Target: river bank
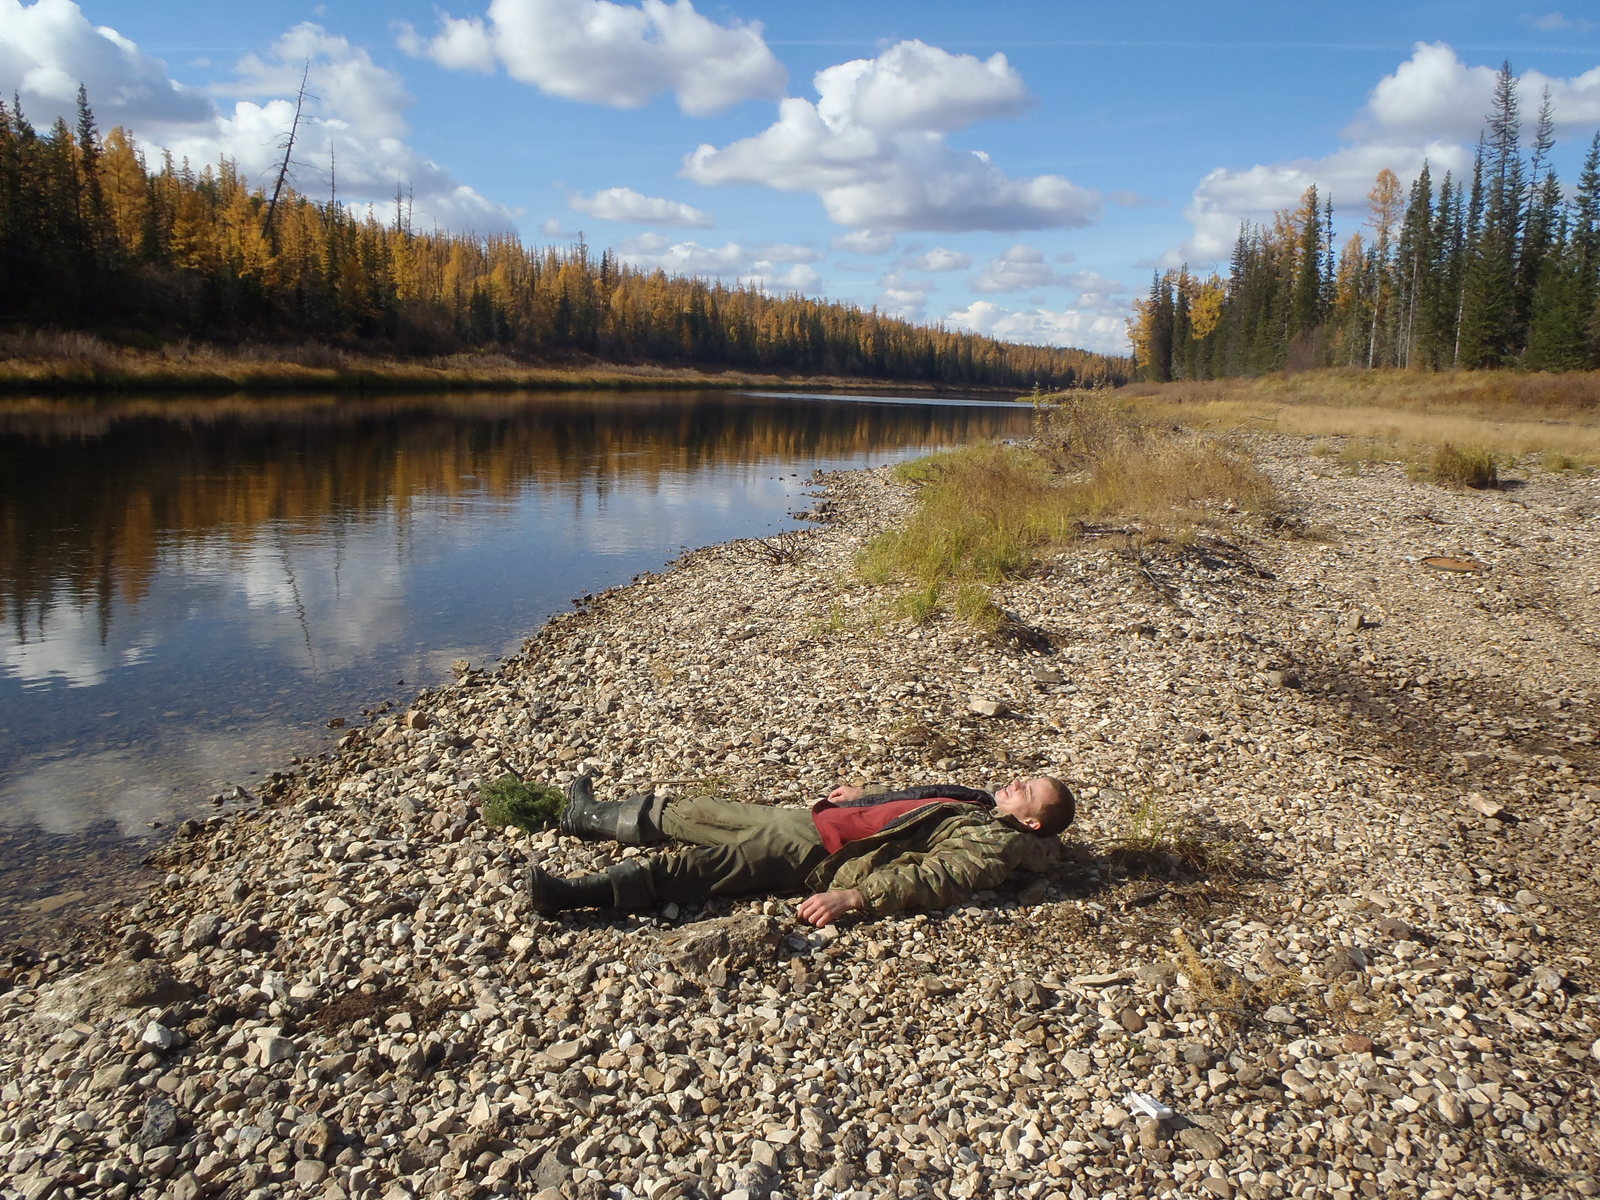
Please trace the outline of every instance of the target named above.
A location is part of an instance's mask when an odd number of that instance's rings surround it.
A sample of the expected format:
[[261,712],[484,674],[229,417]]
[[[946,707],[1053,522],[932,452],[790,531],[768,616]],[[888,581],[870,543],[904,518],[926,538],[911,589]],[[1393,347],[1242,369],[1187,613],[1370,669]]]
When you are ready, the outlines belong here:
[[0,396],[77,394],[87,392],[201,394],[316,392],[367,394],[635,389],[748,389],[881,392],[887,388],[913,395],[981,395],[999,400],[1015,400],[1018,388],[842,377],[671,367],[581,360],[566,364],[531,363],[494,352],[402,357],[316,344],[250,344],[227,346],[185,341],[152,347],[117,345],[89,334],[40,332],[0,338]]
[[[1383,463],[1349,471],[1296,438],[1254,443],[1289,505],[1284,529],[1244,527],[1176,554],[1103,530],[1003,592],[1009,631],[995,640],[941,620],[917,627],[882,616],[881,596],[854,580],[855,553],[910,504],[905,489],[882,470],[828,477],[823,530],[704,549],[552,620],[498,671],[474,672],[346,735],[335,753],[273,780],[260,810],[190,827],[162,856],[163,881],[107,930],[110,948],[12,964],[0,1002],[0,1159],[8,1196],[157,1195],[802,1197],[807,1196],[1587,1196],[1599,1194],[1600,1030],[1595,686],[1600,678],[1600,482],[1536,469],[1502,492],[1447,492]],[[1047,769],[1081,785],[1080,823],[1016,885],[953,910],[808,930],[787,901],[751,901],[646,917],[533,918],[518,885],[529,856],[565,873],[611,861],[618,848],[485,829],[476,816],[477,787],[507,767],[546,781],[592,771],[604,796],[710,787],[744,798],[803,802],[838,782],[949,778],[977,786]],[[1175,1116],[1142,1117],[1128,1093],[1149,1093]]]

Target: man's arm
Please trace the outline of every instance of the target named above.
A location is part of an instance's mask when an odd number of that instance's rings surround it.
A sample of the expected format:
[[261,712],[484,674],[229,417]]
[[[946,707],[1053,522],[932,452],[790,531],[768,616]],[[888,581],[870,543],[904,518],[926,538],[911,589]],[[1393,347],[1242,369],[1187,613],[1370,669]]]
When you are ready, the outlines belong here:
[[830,924],[848,912],[865,910],[866,904],[861,891],[854,889],[845,889],[814,894],[800,903],[797,912],[801,919],[815,926],[822,927]]
[[870,868],[863,874],[847,874],[841,882],[853,883],[865,902],[865,910],[873,915],[887,915],[911,909],[938,909],[968,898],[975,892],[998,887],[1012,872],[1024,851],[1024,835],[997,822],[979,824],[960,822],[924,850],[907,849],[895,854],[888,845],[872,856]]
[[852,785],[841,785],[828,794],[827,801],[842,807],[890,802],[902,800],[951,799],[985,804],[992,803],[994,798],[989,792],[953,784],[934,784],[884,792],[870,792],[866,789]]

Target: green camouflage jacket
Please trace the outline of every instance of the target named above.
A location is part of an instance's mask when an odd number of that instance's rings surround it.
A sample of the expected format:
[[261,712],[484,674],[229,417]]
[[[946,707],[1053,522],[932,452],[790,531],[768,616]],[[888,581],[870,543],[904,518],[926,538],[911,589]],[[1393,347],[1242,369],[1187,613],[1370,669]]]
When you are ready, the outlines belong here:
[[967,898],[974,892],[996,887],[1010,875],[1026,853],[1028,839],[1040,836],[1007,815],[965,803],[935,804],[874,835],[848,844],[822,862],[812,873],[807,884],[817,891],[859,889],[871,915],[888,915],[909,909],[939,909]]

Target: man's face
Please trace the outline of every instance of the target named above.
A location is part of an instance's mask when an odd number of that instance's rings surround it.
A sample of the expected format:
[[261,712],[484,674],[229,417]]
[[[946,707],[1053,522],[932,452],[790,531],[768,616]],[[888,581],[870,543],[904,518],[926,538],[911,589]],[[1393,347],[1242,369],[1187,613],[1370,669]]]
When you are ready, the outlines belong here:
[[1054,795],[1051,783],[1041,777],[1025,780],[1016,780],[999,789],[995,794],[996,809],[1011,816],[1031,829],[1039,829],[1045,815],[1049,812]]

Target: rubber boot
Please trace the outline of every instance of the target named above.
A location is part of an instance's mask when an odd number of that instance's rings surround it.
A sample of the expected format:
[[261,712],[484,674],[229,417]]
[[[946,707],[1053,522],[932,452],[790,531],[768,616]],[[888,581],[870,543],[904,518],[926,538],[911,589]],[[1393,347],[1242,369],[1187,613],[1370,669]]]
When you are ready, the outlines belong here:
[[550,916],[571,909],[609,907],[613,897],[611,882],[606,873],[595,873],[570,879],[553,876],[535,864],[527,868],[527,888],[533,910],[541,915]]
[[534,863],[528,867],[526,881],[531,904],[535,912],[547,916],[578,908],[614,908],[633,912],[653,907],[657,895],[652,864],[640,859],[628,859],[611,866],[605,871],[569,879],[553,876]]
[[611,840],[630,845],[651,845],[666,840],[653,819],[655,798],[647,794],[633,796],[618,803],[603,803],[594,799],[591,779],[587,776],[578,776],[567,788],[568,799],[557,824],[562,832],[586,840]]

